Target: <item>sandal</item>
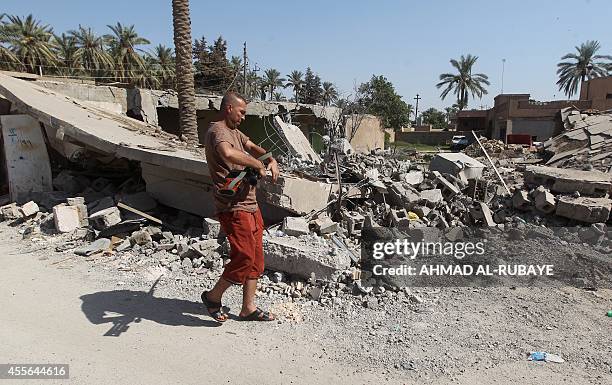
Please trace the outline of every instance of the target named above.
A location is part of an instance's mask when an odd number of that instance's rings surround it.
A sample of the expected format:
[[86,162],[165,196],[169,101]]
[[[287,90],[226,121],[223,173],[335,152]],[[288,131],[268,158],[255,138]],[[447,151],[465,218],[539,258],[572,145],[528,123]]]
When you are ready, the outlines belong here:
[[243,317],[242,316],[238,318],[241,321],[273,321],[276,319],[274,315],[268,311],[264,311],[259,308],[258,307],[255,311],[248,315]]
[[[222,323],[226,321],[229,317],[222,309],[222,304],[217,302],[213,302],[209,300],[207,296],[209,292],[205,290],[201,295],[202,301],[206,307],[209,314],[215,321]],[[211,311],[211,309],[218,309],[215,311]]]

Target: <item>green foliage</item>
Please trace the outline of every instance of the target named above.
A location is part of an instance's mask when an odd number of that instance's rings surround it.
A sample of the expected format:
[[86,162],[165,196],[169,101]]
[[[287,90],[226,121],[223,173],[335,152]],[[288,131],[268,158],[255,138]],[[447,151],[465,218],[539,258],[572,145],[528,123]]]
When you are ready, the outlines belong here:
[[361,84],[358,89],[359,96],[357,103],[364,107],[366,112],[379,117],[381,119],[383,127],[389,127],[398,130],[408,125],[410,120],[410,108],[401,98],[396,92],[392,83],[387,80],[383,75],[378,76],[373,75],[369,82]]
[[301,91],[300,97],[301,101],[307,104],[320,104],[322,100],[322,92],[321,80],[319,76],[314,73],[310,67],[308,67],[305,74],[304,85]]
[[423,112],[421,116],[423,124],[431,124],[434,129],[444,129],[448,127],[446,120],[446,115],[445,113],[434,108],[430,108]]
[[457,104],[460,111],[468,106],[469,99],[469,95],[481,97],[488,93],[484,85],[490,85],[487,75],[480,73],[472,74],[473,67],[478,58],[469,54],[466,56],[461,55],[460,60],[451,59],[450,63],[457,71],[457,73],[444,73],[439,76],[440,82],[435,85],[438,88],[446,87],[441,94],[442,101],[451,91],[457,96]]
[[275,89],[284,87],[284,80],[281,76],[280,72],[275,69],[269,69],[265,71],[263,81],[263,87],[269,92],[270,100],[274,100]]
[[294,94],[294,101],[300,103],[299,96],[301,90],[304,85],[303,75],[304,74],[300,71],[295,70],[290,73],[292,74],[287,75],[287,79],[285,83],[285,87],[292,87]]
[[37,72],[39,66],[55,66],[57,63],[57,58],[53,50],[53,46],[51,40],[53,33],[52,28],[35,19],[32,14],[24,18],[8,15],[9,22],[3,26],[4,31],[3,34],[14,56],[21,65],[17,65],[17,69],[23,66],[28,72]]
[[579,85],[581,81],[589,80],[596,77],[608,76],[612,68],[612,56],[608,55],[599,55],[595,54],[601,49],[599,42],[590,40],[575,47],[577,53],[569,53],[563,56],[561,60],[571,59],[573,62],[568,61],[557,63],[557,74],[559,78],[557,82],[558,87],[569,97],[576,93]]

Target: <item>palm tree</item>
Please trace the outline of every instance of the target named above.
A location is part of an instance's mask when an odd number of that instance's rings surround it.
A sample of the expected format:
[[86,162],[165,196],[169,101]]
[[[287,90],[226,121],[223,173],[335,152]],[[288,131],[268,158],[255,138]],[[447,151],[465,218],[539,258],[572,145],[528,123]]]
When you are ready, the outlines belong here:
[[160,88],[162,82],[162,78],[157,70],[157,64],[155,59],[151,56],[147,56],[142,58],[143,66],[137,68],[132,71],[132,76],[130,80],[137,86],[143,88],[156,89]]
[[118,22],[115,26],[107,25],[113,33],[112,35],[104,35],[104,38],[110,48],[110,52],[115,62],[116,75],[116,79],[121,82],[130,82],[136,75],[135,71],[142,72],[145,68],[145,63],[143,57],[136,51],[144,51],[135,47],[141,45],[150,44],[149,40],[139,36],[135,30],[134,25],[124,26]]
[[198,143],[198,137],[195,94],[192,55],[192,49],[191,28],[189,6],[189,0],[172,0],[172,6],[174,39],[176,59],[176,78],[178,95],[179,113],[179,138]]
[[269,93],[271,101],[273,99],[273,95],[276,88],[283,87],[284,85],[284,79],[280,77],[280,72],[275,69],[269,69],[264,72],[265,77],[264,82],[266,87]]
[[469,94],[480,97],[488,93],[484,86],[489,85],[488,76],[480,73],[472,74],[472,68],[479,57],[469,54],[466,56],[461,55],[460,60],[451,59],[450,63],[457,70],[457,74],[447,73],[441,74],[439,78],[440,82],[436,84],[436,88],[446,87],[441,94],[441,99],[444,100],[447,95],[452,91],[457,97],[457,102],[460,111],[468,106]]
[[331,102],[332,103],[338,99],[338,92],[334,86],[331,82],[323,82],[322,87],[323,91],[322,96],[323,105],[326,106],[331,105]]
[[574,47],[578,53],[569,53],[563,56],[561,60],[573,59],[576,62],[561,62],[557,64],[558,69],[557,72],[559,79],[556,84],[569,98],[576,92],[581,81],[589,80],[595,77],[607,76],[609,71],[612,69],[612,64],[597,60],[602,60],[612,61],[612,56],[608,55],[595,55],[600,48],[600,45],[598,41],[589,40],[579,46]]
[[56,65],[57,59],[53,51],[52,46],[51,39],[53,35],[52,28],[47,25],[43,25],[30,14],[24,19],[17,16],[8,16],[10,23],[5,26],[5,31],[11,51],[24,66],[27,71],[32,72],[36,72],[37,66],[48,67]]
[[69,35],[74,38],[77,49],[74,54],[76,62],[87,74],[97,77],[101,76],[103,70],[108,69],[113,67],[112,57],[106,52],[103,38],[95,35],[91,28],[85,28],[79,24],[78,30],[73,30],[69,31]]
[[299,103],[299,93],[304,84],[303,76],[303,72],[295,70],[290,73],[292,74],[287,75],[287,79],[284,87],[292,87],[293,89],[295,101],[297,103]]
[[72,36],[62,33],[61,37],[55,34],[53,39],[54,51],[58,59],[59,64],[58,69],[58,74],[61,75],[73,76],[77,73],[78,63],[76,56],[77,47],[76,43],[76,39]]
[[8,69],[12,69],[16,67],[18,60],[11,50],[4,45],[10,41],[9,36],[8,24],[2,20],[6,14],[2,14],[0,17],[0,68]]
[[175,61],[173,57],[171,48],[166,47],[160,44],[154,48],[154,52],[151,56],[152,63],[155,68],[155,74],[159,79],[161,87],[168,88],[173,88],[175,77]]
[[286,101],[286,97],[279,92],[275,92],[273,96],[272,100],[277,101]]

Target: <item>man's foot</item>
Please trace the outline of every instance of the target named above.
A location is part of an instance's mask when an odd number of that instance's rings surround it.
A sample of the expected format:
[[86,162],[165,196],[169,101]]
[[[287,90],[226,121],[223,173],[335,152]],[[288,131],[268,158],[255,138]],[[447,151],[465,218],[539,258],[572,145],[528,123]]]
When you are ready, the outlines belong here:
[[229,318],[228,314],[224,313],[222,309],[222,304],[219,302],[213,302],[208,299],[209,292],[205,291],[201,294],[201,298],[208,311],[210,316],[217,322],[225,322]]
[[259,308],[255,308],[257,309],[249,314],[242,315],[242,311],[239,316],[239,320],[242,321],[272,321],[276,319],[276,318],[274,314],[267,311],[264,311]]

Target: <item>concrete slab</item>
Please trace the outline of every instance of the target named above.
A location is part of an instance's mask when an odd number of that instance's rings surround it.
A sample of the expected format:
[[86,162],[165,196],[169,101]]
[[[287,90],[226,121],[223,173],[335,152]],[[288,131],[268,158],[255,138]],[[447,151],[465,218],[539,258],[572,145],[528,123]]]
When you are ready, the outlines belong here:
[[274,116],[274,124],[277,129],[279,134],[283,140],[284,143],[293,154],[297,155],[306,160],[318,163],[322,161],[318,154],[313,149],[308,140],[299,127],[284,122],[279,116]]
[[429,167],[430,171],[438,171],[441,173],[445,173],[453,175],[461,179],[474,179],[481,178],[485,165],[477,160],[462,153],[443,153],[441,154],[437,154],[432,160]]
[[556,211],[556,215],[572,219],[583,222],[592,223],[604,223],[608,220],[612,206],[612,200],[605,198],[595,198],[581,197],[577,198],[563,197],[558,200]]
[[551,191],[559,193],[572,193],[577,191],[581,194],[596,196],[603,196],[608,193],[612,193],[612,175],[597,171],[585,171],[542,166],[528,166],[524,174],[525,183],[529,185],[549,187]]

